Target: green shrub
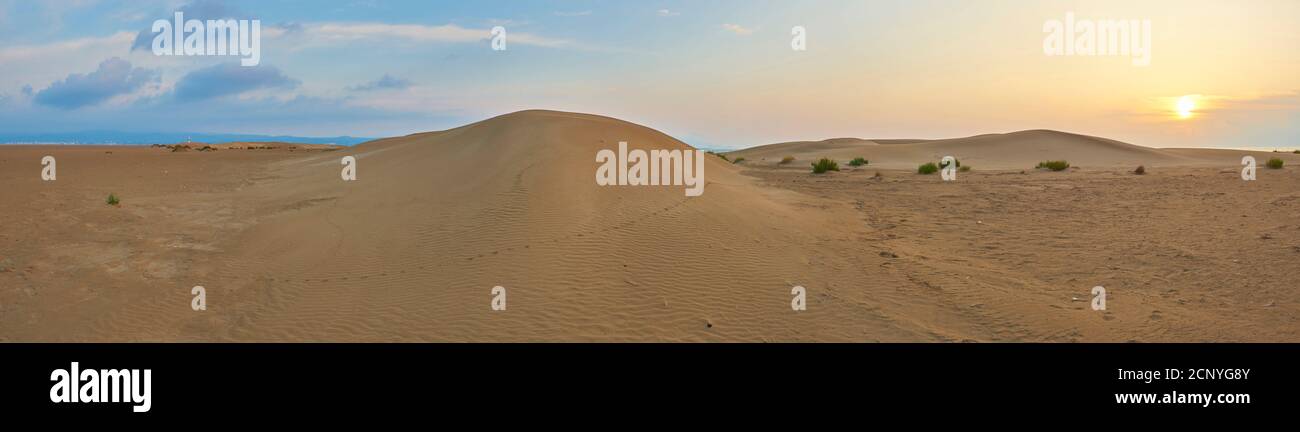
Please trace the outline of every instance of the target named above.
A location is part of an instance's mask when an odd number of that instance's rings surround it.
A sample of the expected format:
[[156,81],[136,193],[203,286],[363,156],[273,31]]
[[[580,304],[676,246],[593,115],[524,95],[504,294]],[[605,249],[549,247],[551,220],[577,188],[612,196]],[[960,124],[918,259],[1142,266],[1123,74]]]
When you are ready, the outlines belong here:
[[1300,150],[1296,150],[1292,153],[1299,154],[1300,154]]
[[972,169],[971,166],[967,165],[965,166],[960,166],[959,171],[962,172],[968,172]]
[[852,159],[849,164],[852,166],[856,167],[865,165],[869,164],[869,161],[864,158],[860,157],[859,157]]
[[812,163],[813,173],[819,174],[824,173],[828,171],[839,171],[838,163],[836,161],[826,158],[821,158],[818,162]]
[[725,155],[720,153],[716,153],[712,151],[709,151],[706,153],[711,154],[717,156],[726,161],[730,162],[730,161]]
[[1036,168],[1043,169],[1049,169],[1055,171],[1061,171],[1066,169],[1070,167],[1070,165],[1067,161],[1061,160],[1055,160],[1053,161],[1045,161],[1038,164]]
[[746,159],[742,157],[741,157],[739,158],[738,158],[731,162],[734,164],[737,164],[742,162]]
[[1279,158],[1272,158],[1266,162],[1266,166],[1271,169],[1279,169],[1283,168],[1284,164],[1283,160]]
[[780,162],[780,164],[787,164],[791,163],[796,159],[792,156],[784,156]]
[[928,162],[918,167],[918,174],[926,174],[926,175],[935,173],[939,170],[938,166],[932,162]]
[[106,200],[106,204],[116,206],[120,204],[120,202],[119,198],[114,195],[116,194],[110,193]]

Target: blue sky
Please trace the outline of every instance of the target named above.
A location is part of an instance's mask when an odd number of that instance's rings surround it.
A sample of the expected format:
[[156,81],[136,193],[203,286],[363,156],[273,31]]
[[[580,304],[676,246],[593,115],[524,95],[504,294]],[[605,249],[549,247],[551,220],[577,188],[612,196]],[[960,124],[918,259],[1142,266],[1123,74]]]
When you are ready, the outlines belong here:
[[[781,141],[849,136],[939,138],[1045,127],[1104,136],[1150,146],[1300,147],[1300,49],[1300,1],[1262,0],[1247,7],[1212,1],[860,1],[596,1],[134,0],[0,0],[0,133],[45,133],[95,130],[377,137],[443,129],[520,109],[547,108],[609,115],[657,128],[699,147],[743,147]],[[1151,66],[1136,69],[1123,58],[1047,58],[1042,51],[1042,24],[1072,11],[1084,17],[1149,19],[1155,25]],[[180,10],[190,18],[259,19],[263,26],[261,65],[245,69],[232,57],[160,57],[136,45],[150,39],[149,25]],[[1172,98],[1195,94],[1201,101],[1197,115],[1183,120],[1169,115]],[[500,25],[508,29],[507,51],[490,50],[490,28]],[[808,28],[808,51],[790,50],[791,26]]]

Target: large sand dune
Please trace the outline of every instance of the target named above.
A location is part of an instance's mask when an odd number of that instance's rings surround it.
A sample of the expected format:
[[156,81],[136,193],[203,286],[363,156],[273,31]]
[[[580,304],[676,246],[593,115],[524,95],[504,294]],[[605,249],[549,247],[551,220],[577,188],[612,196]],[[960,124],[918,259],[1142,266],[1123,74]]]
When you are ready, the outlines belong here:
[[[632,148],[688,150],[690,146],[650,128],[600,116],[527,110],[444,131],[380,140],[342,150],[235,150],[177,153],[142,147],[0,147],[0,177],[10,197],[0,232],[0,336],[6,340],[568,341],[573,340],[919,341],[1093,341],[1298,340],[1300,295],[1294,288],[1295,259],[1300,256],[1300,200],[1294,168],[1264,172],[1250,185],[1235,178],[1235,161],[1217,152],[1201,155],[1147,149],[1103,139],[1039,131],[952,140],[878,143],[853,140],[768,146],[738,152],[756,165],[734,165],[708,155],[704,196],[686,197],[681,186],[601,187],[594,180],[596,153],[626,140]],[[866,156],[875,164],[913,169],[917,161],[950,152],[975,166],[1027,168],[1041,158],[1064,158],[1086,166],[1185,165],[1139,177],[1106,170],[1063,173],[967,173],[957,185],[902,171],[872,179],[866,169],[815,176],[802,170],[763,167],[795,149],[799,155]],[[44,153],[59,157],[58,181],[41,182],[37,162]],[[1087,309],[1090,287],[1102,284],[1111,292],[1109,311]],[[357,181],[343,182],[339,176],[344,155],[358,159]],[[208,310],[191,311],[191,286],[207,287]],[[791,288],[807,287],[808,311],[791,311]],[[493,286],[507,288],[507,311],[490,310]],[[119,208],[103,204],[109,191],[124,198]]]

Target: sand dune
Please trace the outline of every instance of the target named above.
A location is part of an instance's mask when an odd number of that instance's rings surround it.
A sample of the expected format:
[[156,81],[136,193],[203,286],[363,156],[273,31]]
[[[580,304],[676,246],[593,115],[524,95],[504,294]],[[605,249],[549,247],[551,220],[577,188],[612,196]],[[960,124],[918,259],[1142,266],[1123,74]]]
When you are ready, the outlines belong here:
[[[328,152],[232,151],[174,153],[142,148],[0,146],[0,176],[12,198],[0,229],[0,337],[5,340],[489,341],[681,340],[694,341],[1093,341],[1298,340],[1300,296],[1293,288],[1294,260],[1300,253],[1300,212],[1295,169],[1265,171],[1253,185],[1200,163],[1216,163],[1220,153],[1157,151],[1097,138],[1042,131],[938,141],[875,143],[851,139],[767,146],[734,153],[757,162],[735,165],[708,155],[704,196],[684,197],[682,186],[600,187],[594,182],[595,154],[625,140],[632,148],[689,150],[690,146],[652,129],[603,116],[526,110],[453,129],[386,139]],[[861,170],[814,177],[805,168],[773,169],[762,165],[796,148],[806,154],[867,151],[874,164],[915,168],[914,158],[952,151],[972,165],[1016,167],[1050,154],[1096,165],[1157,161],[1172,166],[1140,177],[1114,172],[1038,173],[969,173],[959,185],[939,182],[935,177],[893,172],[878,180]],[[1111,289],[1110,311],[1094,312],[1081,301],[1097,283]],[[58,181],[40,182],[37,162],[44,153],[59,157]],[[339,175],[344,155],[357,158],[357,181],[343,182]],[[207,288],[208,311],[191,311],[191,286]],[[808,310],[791,311],[791,288],[807,287]],[[493,286],[507,287],[507,311],[490,310]],[[124,198],[120,207],[103,203],[109,191]]]
[[[1075,166],[1086,168],[1108,168],[1146,166],[1232,166],[1240,162],[1242,151],[1198,149],[1194,151],[1173,149],[1154,149],[1103,138],[1046,130],[1030,130],[1001,134],[990,134],[961,138],[934,140],[866,140],[850,138],[771,144],[728,153],[731,158],[743,157],[750,163],[774,165],[787,156],[794,156],[797,163],[791,163],[801,169],[813,161],[826,157],[846,162],[856,157],[865,157],[875,166],[886,169],[914,169],[920,164],[950,155],[967,164],[985,169],[1006,170],[1030,169],[1045,160],[1066,160]],[[1267,152],[1248,152],[1263,157]]]

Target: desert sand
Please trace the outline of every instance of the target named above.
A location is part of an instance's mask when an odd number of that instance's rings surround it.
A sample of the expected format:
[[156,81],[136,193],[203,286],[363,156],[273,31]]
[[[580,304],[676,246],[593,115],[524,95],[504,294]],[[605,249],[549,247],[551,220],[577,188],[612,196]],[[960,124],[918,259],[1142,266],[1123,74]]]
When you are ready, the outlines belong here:
[[[727,154],[739,165],[708,155],[704,196],[687,198],[680,187],[600,187],[594,182],[595,153],[624,141],[638,149],[687,149],[691,146],[650,128],[597,115],[525,110],[453,129],[374,141],[349,148],[281,147],[253,151],[234,144],[203,152],[136,146],[0,146],[0,180],[6,200],[0,217],[0,339],[7,341],[805,341],[1300,342],[1300,155],[1226,150],[1152,149],[1100,138],[1050,131],[1029,131],[946,140],[836,140],[774,144]],[[952,182],[914,173],[917,165],[948,154],[975,168]],[[1240,158],[1286,159],[1285,169],[1259,168],[1257,182],[1240,180]],[[808,163],[819,157],[839,158],[843,171],[812,175]],[[1075,167],[1061,172],[1034,170],[1037,161],[1068,159]],[[40,158],[57,157],[58,179],[42,182]],[[490,308],[494,285],[508,289],[508,308],[497,312]],[[342,181],[340,157],[357,158],[357,181]],[[807,287],[807,311],[792,311],[791,288]],[[1092,286],[1107,288],[1107,310],[1091,310]],[[191,310],[193,286],[206,287],[207,311]],[[860,155],[872,163],[852,169],[845,162]],[[115,206],[104,203],[110,192],[122,200]],[[1145,164],[1146,176],[1129,172]]]

